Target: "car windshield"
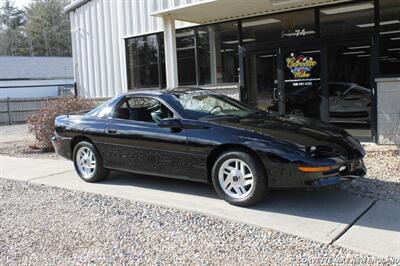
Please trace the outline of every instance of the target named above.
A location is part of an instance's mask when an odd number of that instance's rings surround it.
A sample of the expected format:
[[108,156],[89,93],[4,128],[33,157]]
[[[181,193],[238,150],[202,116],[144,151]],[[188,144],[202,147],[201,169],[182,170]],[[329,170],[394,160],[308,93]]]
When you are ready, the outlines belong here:
[[111,107],[113,104],[119,100],[119,98],[113,98],[108,100],[99,106],[95,108],[87,113],[86,112],[86,116],[99,117],[104,117],[108,116],[109,113],[112,112],[113,108]]
[[249,107],[243,104],[238,101],[231,98],[223,95],[206,92],[192,92],[188,93],[184,93],[175,95],[182,107],[185,112],[186,116],[193,119],[206,119],[229,116],[233,116],[241,118],[255,113],[259,112],[259,110]]

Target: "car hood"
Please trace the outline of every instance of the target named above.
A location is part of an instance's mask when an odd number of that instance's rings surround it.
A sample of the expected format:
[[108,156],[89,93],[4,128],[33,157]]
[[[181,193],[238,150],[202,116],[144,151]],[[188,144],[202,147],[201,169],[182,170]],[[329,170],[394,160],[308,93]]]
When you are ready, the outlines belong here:
[[342,155],[348,155],[345,157],[353,157],[349,155],[353,153],[355,157],[360,157],[364,156],[364,151],[360,143],[352,137],[344,130],[320,121],[313,120],[297,116],[288,115],[284,116],[273,115],[265,114],[256,115],[240,119],[221,119],[218,124],[223,124],[226,126],[230,126],[238,129],[249,130],[253,132],[261,134],[268,138],[286,142],[298,146],[305,147],[318,146],[335,148]]

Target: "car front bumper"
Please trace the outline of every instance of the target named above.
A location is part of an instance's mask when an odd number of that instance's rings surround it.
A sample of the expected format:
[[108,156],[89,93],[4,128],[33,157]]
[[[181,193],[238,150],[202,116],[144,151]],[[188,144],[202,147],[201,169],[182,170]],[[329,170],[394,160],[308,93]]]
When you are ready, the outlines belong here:
[[319,178],[319,179],[312,180],[304,182],[305,186],[313,187],[317,187],[334,186],[339,184],[342,182],[347,181],[361,177],[366,175],[367,171],[366,167],[362,159],[356,160],[344,163],[338,166],[338,170],[336,174],[332,176]]
[[360,176],[342,176],[338,175],[336,176],[325,178],[319,179],[309,182],[306,185],[305,183],[305,187],[315,188],[332,186],[336,186],[343,182],[349,181],[355,179],[359,177]]
[[342,182],[358,178],[366,175],[367,171],[364,163],[362,159],[357,159],[349,161],[343,161],[332,166],[332,170],[328,172],[305,173],[298,170],[298,164],[284,164],[286,165],[279,164],[269,165],[267,169],[268,180],[270,188],[314,188],[332,186],[336,186]]

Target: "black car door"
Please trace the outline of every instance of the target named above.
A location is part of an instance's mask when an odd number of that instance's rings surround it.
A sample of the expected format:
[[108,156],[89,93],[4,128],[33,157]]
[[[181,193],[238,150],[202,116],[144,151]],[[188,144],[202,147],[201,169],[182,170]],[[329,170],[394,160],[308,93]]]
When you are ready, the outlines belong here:
[[[187,138],[185,130],[172,130],[169,128],[158,127],[157,120],[167,118],[174,115],[172,111],[167,109],[160,101],[154,98],[142,96],[144,97],[131,97],[125,99],[126,103],[122,102],[116,109],[113,116],[109,119],[106,130],[106,141],[102,148],[103,159],[105,167],[141,173],[182,178],[187,178],[183,169],[183,162],[187,152]],[[160,108],[164,114],[160,117]]]

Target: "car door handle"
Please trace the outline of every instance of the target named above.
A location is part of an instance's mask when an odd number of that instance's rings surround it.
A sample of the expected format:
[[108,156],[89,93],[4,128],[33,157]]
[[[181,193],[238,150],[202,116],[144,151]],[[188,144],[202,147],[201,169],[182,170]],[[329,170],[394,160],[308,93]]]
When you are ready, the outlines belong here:
[[109,129],[111,128],[107,129],[107,133],[110,134],[116,134],[117,133],[117,129]]
[[279,94],[278,88],[274,88],[273,91],[273,100],[276,101],[278,100],[278,92]]

